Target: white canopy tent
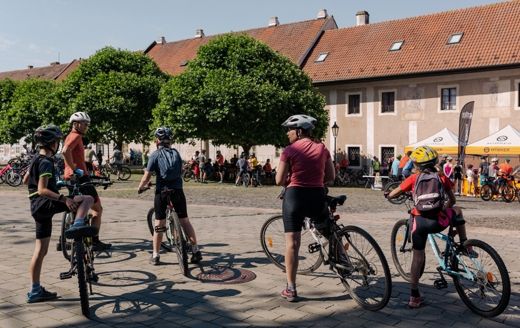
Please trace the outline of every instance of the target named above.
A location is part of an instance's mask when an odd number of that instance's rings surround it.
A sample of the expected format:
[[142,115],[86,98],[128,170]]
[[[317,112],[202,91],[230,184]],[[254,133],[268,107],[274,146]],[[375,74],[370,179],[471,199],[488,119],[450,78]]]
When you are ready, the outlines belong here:
[[446,128],[445,128],[440,131],[429,137],[413,144],[409,145],[405,147],[405,152],[409,151],[413,151],[416,147],[426,145],[431,147],[435,149],[438,153],[443,154],[458,154],[458,137],[452,132]]
[[509,125],[487,137],[468,145],[465,150],[466,154],[479,155],[520,155],[520,132],[510,125]]

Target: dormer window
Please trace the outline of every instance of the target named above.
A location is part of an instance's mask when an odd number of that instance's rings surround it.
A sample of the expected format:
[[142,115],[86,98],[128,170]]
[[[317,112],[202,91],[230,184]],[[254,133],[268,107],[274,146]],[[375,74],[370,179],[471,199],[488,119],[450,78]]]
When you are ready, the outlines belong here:
[[316,59],[315,62],[324,62],[328,55],[328,52],[323,52],[325,53],[320,53]]
[[189,62],[188,60],[183,60],[180,64],[181,67],[187,66]]
[[397,51],[401,50],[402,46],[404,42],[405,41],[397,41],[393,43],[390,48],[389,51]]
[[463,36],[463,33],[453,33],[449,38],[447,44],[456,44],[460,43],[461,40]]

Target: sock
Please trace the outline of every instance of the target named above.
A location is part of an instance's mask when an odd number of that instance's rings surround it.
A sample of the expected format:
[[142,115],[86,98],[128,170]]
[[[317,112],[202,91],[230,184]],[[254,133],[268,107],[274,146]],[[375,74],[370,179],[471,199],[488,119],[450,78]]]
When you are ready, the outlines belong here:
[[83,225],[85,224],[85,219],[83,218],[76,218],[74,224],[72,225],[76,226]]
[[198,245],[192,245],[192,252],[195,253],[199,251],[199,249]]
[[39,282],[35,283],[33,283],[31,289],[31,293],[34,294],[38,293],[41,289],[41,286]]
[[411,296],[414,297],[420,297],[420,294],[418,289],[411,289]]
[[158,256],[159,256],[159,254],[155,252],[152,253],[152,258],[154,258]]
[[287,283],[287,289],[290,290],[295,291],[296,289],[296,287],[294,283]]

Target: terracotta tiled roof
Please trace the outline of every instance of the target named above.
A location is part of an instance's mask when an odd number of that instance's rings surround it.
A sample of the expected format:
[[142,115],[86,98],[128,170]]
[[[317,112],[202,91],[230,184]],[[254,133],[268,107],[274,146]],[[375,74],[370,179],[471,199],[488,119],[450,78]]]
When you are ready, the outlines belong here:
[[[289,58],[296,64],[301,65],[306,56],[324,29],[338,28],[332,16],[323,19],[318,19],[269,27],[253,29],[239,32],[247,34],[258,40],[263,42],[275,50]],[[209,42],[214,36],[205,36],[201,38],[196,38],[167,43],[163,44],[154,42],[145,51],[158,65],[162,70],[172,75],[180,74],[185,68],[186,63],[196,57],[199,47]]]
[[48,66],[42,67],[35,67],[22,70],[18,70],[5,72],[0,72],[0,80],[8,78],[12,80],[25,80],[31,78],[35,78],[49,80],[62,80],[72,71],[79,65],[79,60],[73,60],[72,62],[64,64],[54,63]]
[[[304,64],[304,69],[315,83],[389,77],[414,74],[476,69],[506,65],[520,65],[520,1],[510,1],[489,5],[463,9],[404,19],[326,31]],[[456,32],[462,32],[463,36],[460,43],[447,45],[448,38]],[[405,40],[400,51],[388,51],[393,43],[400,40]],[[329,53],[324,62],[314,62],[320,53]]]

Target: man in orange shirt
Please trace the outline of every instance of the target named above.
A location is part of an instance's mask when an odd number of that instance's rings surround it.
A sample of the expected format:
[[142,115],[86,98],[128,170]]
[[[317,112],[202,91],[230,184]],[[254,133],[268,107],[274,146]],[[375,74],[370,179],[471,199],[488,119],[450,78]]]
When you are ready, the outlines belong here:
[[[85,112],[76,112],[70,116],[69,122],[71,125],[71,130],[64,143],[64,147],[62,152],[65,164],[65,169],[64,176],[65,180],[70,180],[74,175],[78,176],[80,184],[91,180],[88,176],[84,156],[84,152],[83,137],[87,130],[90,123],[90,117]],[[101,222],[102,208],[100,199],[94,186],[83,186],[80,190],[83,195],[91,195],[94,199],[94,204],[91,209],[92,219],[92,226],[100,228]],[[111,244],[107,244],[100,241],[97,235],[93,237],[93,251],[104,251],[110,249]],[[75,222],[72,228],[81,226],[85,222]]]
[[501,163],[499,166],[499,170],[501,171],[502,175],[505,175],[506,177],[511,175],[513,170],[512,166],[508,163],[510,163],[510,159],[508,158],[506,158],[504,163]]
[[409,151],[400,159],[398,169],[398,177],[401,177],[404,166],[407,164],[410,158],[409,157],[412,153],[412,151]]

